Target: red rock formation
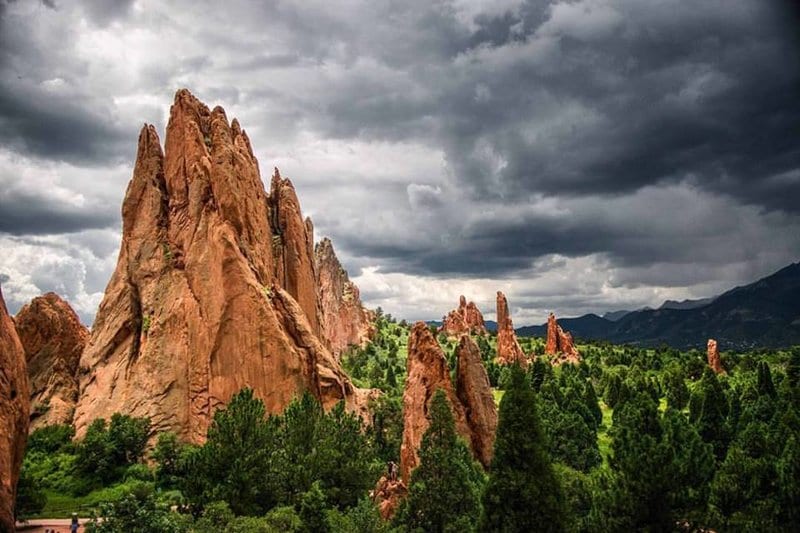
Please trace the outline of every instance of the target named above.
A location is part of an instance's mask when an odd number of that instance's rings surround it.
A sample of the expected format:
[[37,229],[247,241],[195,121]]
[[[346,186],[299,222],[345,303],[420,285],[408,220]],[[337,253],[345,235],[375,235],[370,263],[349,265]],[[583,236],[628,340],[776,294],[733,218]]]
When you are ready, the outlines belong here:
[[482,314],[473,301],[467,303],[466,299],[462,294],[458,308],[449,312],[438,331],[445,333],[449,337],[458,337],[464,334],[478,334],[483,335],[487,334]]
[[378,506],[381,517],[385,520],[390,519],[397,511],[403,499],[407,496],[408,490],[404,482],[400,479],[393,481],[386,476],[381,476],[372,495],[372,499]]
[[581,359],[579,352],[575,347],[571,334],[563,330],[558,324],[554,314],[550,313],[548,320],[545,354],[555,356],[553,363],[556,364],[571,363],[575,364],[579,363]]
[[500,364],[512,364],[517,361],[521,366],[526,366],[529,362],[520,345],[517,338],[509,311],[506,296],[498,290],[497,295],[497,354],[496,361]]
[[80,358],[89,336],[89,330],[80,323],[78,316],[68,303],[52,292],[34,299],[20,310],[15,319],[16,329],[25,352],[31,392],[31,430],[47,425],[71,423],[78,394],[77,372]]
[[16,496],[16,487],[25,450],[29,426],[30,394],[24,352],[13,322],[8,312],[0,289],[0,531],[15,532],[14,507]]
[[422,437],[429,425],[428,411],[434,394],[438,389],[442,389],[449,400],[456,424],[456,429],[468,443],[472,442],[471,431],[467,423],[463,407],[456,394],[451,381],[447,362],[441,348],[428,327],[424,322],[416,322],[409,335],[407,365],[408,373],[403,396],[403,408],[404,426],[400,457],[400,471],[402,480],[408,485],[411,471],[418,465],[418,452]]
[[498,420],[498,416],[487,372],[483,365],[479,348],[469,335],[463,335],[460,340],[457,350],[457,361],[456,386],[457,396],[464,408],[465,416],[470,432],[472,448],[477,459],[486,467],[490,465],[493,453],[493,449]]
[[721,363],[718,347],[717,341],[713,339],[709,339],[707,343],[707,356],[708,366],[717,374],[726,373]]
[[269,412],[279,412],[302,390],[311,390],[327,407],[342,398],[355,411],[368,394],[357,392],[329,350],[320,342],[312,251],[313,231],[309,222],[303,222],[292,184],[274,173],[270,197],[266,193],[248,137],[235,119],[230,124],[222,108],[209,109],[186,90],[177,92],[168,123],[164,153],[154,127],[146,125],[141,131],[135,169],[122,207],[123,235],[117,266],[107,288],[81,361],[80,394],[74,421],[79,437],[93,419],[117,412],[150,417],[154,431],[172,430],[188,441],[202,442],[214,411],[244,386],[252,387]]
[[351,345],[363,346],[374,333],[374,316],[361,304],[359,288],[349,278],[347,273],[342,267],[335,253],[330,239],[325,238],[315,246],[314,253],[317,278],[317,288],[321,309],[323,335],[333,352],[337,357]]

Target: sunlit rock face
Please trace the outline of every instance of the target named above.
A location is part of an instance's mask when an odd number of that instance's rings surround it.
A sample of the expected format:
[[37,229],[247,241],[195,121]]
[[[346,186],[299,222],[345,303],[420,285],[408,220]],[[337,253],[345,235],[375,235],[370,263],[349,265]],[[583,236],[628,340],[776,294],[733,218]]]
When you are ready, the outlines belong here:
[[517,338],[509,311],[507,299],[503,293],[498,290],[496,303],[497,325],[497,354],[496,361],[501,364],[509,365],[514,363],[518,363],[523,366],[527,366],[529,361],[522,349]]
[[51,424],[71,424],[78,396],[77,371],[81,355],[89,337],[89,330],[82,325],[75,311],[57,294],[51,292],[35,298],[21,309],[14,319],[17,332],[24,349],[31,392],[31,430]]
[[450,337],[458,337],[465,334],[474,334],[485,335],[487,332],[482,314],[474,302],[468,302],[463,294],[460,298],[459,307],[450,311],[445,318],[439,331]]
[[545,354],[552,356],[554,364],[572,363],[575,364],[580,362],[581,358],[580,354],[574,345],[573,339],[570,333],[562,329],[558,324],[554,313],[549,314],[547,326],[547,334],[545,350]]
[[243,387],[251,387],[272,413],[281,412],[295,396],[310,390],[327,408],[343,399],[350,410],[362,410],[370,393],[356,390],[321,338],[313,254],[313,225],[303,219],[293,185],[275,170],[267,195],[248,136],[235,119],[230,123],[221,107],[211,110],[186,90],[179,90],[171,108],[163,151],[154,126],[145,125],[140,133],[135,168],[122,205],[123,234],[117,266],[108,285],[80,363],[80,394],[73,422],[80,437],[94,418],[109,417],[115,412],[150,418],[154,432],[173,431],[186,441],[203,442],[213,413]]
[[334,355],[338,357],[350,346],[363,346],[374,334],[374,315],[363,307],[358,287],[349,279],[348,274],[339,262],[330,239],[324,238],[315,246],[314,253],[318,297],[320,301],[322,329],[323,335]]
[[14,507],[16,498],[16,487],[26,446],[30,417],[30,393],[23,347],[18,337],[14,323],[9,315],[0,289],[0,531],[15,531]]

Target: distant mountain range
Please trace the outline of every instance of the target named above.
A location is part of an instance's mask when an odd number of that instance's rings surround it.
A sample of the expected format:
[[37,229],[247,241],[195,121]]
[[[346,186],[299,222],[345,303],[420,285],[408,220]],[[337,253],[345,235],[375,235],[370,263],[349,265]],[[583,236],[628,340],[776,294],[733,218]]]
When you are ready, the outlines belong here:
[[[657,309],[646,308],[634,311],[616,311],[600,316],[589,314],[574,318],[559,318],[559,324],[579,339],[607,340],[616,343],[627,343],[644,346],[655,346],[663,343],[677,348],[704,347],[708,338],[716,338],[723,348],[781,347],[800,343],[800,263],[795,263],[751,284],[735,288],[716,297],[697,300],[667,301]],[[527,326],[516,329],[518,334],[528,336],[545,336],[546,324],[539,326]]]

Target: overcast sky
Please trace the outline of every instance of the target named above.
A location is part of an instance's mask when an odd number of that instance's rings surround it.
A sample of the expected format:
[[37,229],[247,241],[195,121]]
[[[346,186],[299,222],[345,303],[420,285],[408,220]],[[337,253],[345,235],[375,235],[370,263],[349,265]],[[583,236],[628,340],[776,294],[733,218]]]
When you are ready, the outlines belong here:
[[263,172],[276,166],[296,184],[304,212],[314,219],[318,239],[328,235],[368,304],[409,319],[440,319],[465,293],[492,319],[496,289],[507,292],[516,325],[542,323],[550,310],[562,316],[659,305],[663,300],[704,297],[756,279],[800,259],[800,50],[797,9],[789,2],[759,0],[385,1],[223,2],[177,1],[0,1],[0,282],[12,313],[36,295],[51,289],[66,297],[89,325],[116,262],[120,235],[120,207],[135,156],[137,134],[143,122],[154,123],[162,136],[174,91],[185,86],[210,106],[221,105],[247,129]]

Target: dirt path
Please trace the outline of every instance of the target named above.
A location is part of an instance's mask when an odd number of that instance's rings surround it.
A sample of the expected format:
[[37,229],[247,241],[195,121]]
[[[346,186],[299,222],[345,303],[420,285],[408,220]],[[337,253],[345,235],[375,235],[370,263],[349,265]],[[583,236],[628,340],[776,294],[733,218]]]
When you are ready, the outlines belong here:
[[[17,523],[17,530],[32,533],[42,533],[46,531],[57,533],[70,533],[70,529],[71,519],[57,519],[59,518],[49,519],[33,519],[24,523]],[[87,523],[87,519],[80,519],[80,524],[79,531],[83,532],[84,530],[83,524]]]

